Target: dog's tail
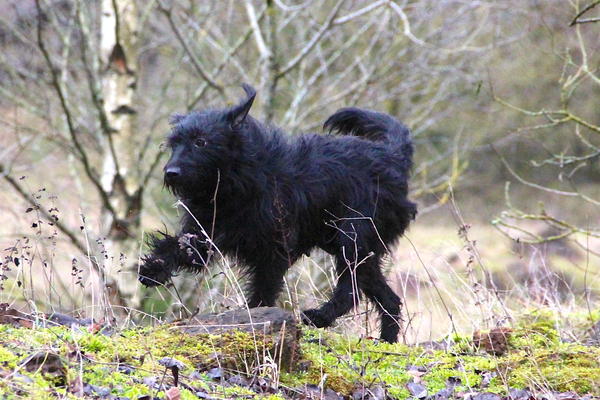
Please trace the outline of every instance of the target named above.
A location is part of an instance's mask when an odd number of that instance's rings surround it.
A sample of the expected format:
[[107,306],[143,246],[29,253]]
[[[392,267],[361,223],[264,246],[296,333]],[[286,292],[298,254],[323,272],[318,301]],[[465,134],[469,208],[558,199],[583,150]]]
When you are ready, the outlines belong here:
[[388,143],[399,150],[408,157],[412,156],[413,148],[408,128],[403,124],[394,118],[386,114],[373,111],[350,107],[351,108],[342,108],[328,118],[323,127],[327,131],[362,137],[375,141],[383,141]]

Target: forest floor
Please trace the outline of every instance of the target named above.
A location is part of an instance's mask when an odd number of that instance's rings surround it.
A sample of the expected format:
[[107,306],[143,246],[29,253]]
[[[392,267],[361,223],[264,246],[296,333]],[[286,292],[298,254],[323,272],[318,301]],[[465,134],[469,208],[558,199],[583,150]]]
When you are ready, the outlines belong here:
[[119,330],[105,324],[59,315],[26,315],[4,305],[0,310],[0,399],[34,398],[39,399],[75,398],[114,399],[229,399],[233,398],[298,399],[427,399],[514,400],[600,398],[600,324],[594,325],[599,315],[578,315],[570,317],[567,324],[551,310],[530,311],[508,326],[485,331],[477,331],[471,336],[452,334],[438,341],[412,345],[383,343],[373,338],[342,335],[329,330],[301,328],[297,337],[297,350],[290,365],[284,366],[278,359],[279,343],[273,335],[233,330],[223,334],[190,334],[178,329],[178,324],[163,324]]

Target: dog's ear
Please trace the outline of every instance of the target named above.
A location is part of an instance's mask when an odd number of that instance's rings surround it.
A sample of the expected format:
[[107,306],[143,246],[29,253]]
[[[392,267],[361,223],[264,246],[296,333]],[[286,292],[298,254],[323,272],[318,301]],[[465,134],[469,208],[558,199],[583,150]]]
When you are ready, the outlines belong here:
[[229,121],[232,128],[237,128],[243,123],[246,118],[256,96],[256,92],[254,88],[246,84],[241,85],[247,96],[241,103],[234,107],[228,112],[227,117]]
[[169,118],[169,124],[172,126],[176,125],[183,120],[186,116],[185,114],[173,113]]

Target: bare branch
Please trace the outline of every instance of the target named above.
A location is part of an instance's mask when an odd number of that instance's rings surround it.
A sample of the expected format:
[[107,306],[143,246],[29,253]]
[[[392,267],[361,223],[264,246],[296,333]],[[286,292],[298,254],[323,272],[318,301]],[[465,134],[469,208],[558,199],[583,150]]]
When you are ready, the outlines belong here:
[[340,25],[352,21],[352,20],[368,13],[374,10],[387,3],[389,0],[379,0],[372,3],[371,4],[353,12],[347,15],[337,18],[333,21],[333,25]]
[[296,56],[291,59],[289,63],[284,66],[276,75],[277,78],[281,78],[298,65],[310,52],[332,26],[339,11],[345,2],[345,0],[339,0],[334,7],[319,30],[300,51]]
[[600,21],[600,18],[592,18],[580,20],[580,17],[595,7],[599,4],[600,4],[600,0],[594,0],[580,11],[578,12],[569,25],[569,26],[573,26],[576,24],[595,22]]
[[291,6],[285,4],[280,0],[275,0],[275,3],[286,12],[294,11],[298,11],[310,6],[310,4],[314,2],[314,0],[308,0],[302,4],[295,5]]
[[268,48],[266,44],[260,28],[254,7],[251,2],[251,0],[245,0],[246,11],[248,16],[249,21],[254,35],[257,47],[261,56],[261,58],[266,59],[271,56],[271,52]]
[[498,156],[511,175],[521,183],[536,189],[550,193],[570,197],[581,197],[580,193],[568,191],[564,191],[550,188],[528,181],[523,178],[518,174],[514,170],[500,153],[496,152]]
[[188,41],[184,38],[182,33],[174,20],[172,13],[172,9],[164,6],[160,0],[159,3],[159,9],[166,17],[172,30],[175,34],[179,42],[185,51],[197,72],[206,82],[211,87],[218,91],[222,95],[224,95],[224,90],[223,86],[210,77],[210,76],[204,69],[202,64],[188,45]]
[[[237,43],[234,44],[225,56],[220,64],[212,71],[211,76],[218,76],[225,67],[240,49],[248,39],[253,35],[254,29],[251,27],[246,30],[245,34],[241,36]],[[196,93],[193,100],[187,105],[188,111],[194,108],[197,103],[203,97],[205,92],[208,87],[206,82]],[[264,15],[267,8],[265,6],[259,14],[258,21],[260,21]]]
[[424,46],[428,44],[415,36],[414,35],[411,30],[410,23],[406,14],[400,6],[393,1],[387,1],[392,10],[399,16],[402,21],[403,25],[403,32],[406,37],[410,40],[419,45]]

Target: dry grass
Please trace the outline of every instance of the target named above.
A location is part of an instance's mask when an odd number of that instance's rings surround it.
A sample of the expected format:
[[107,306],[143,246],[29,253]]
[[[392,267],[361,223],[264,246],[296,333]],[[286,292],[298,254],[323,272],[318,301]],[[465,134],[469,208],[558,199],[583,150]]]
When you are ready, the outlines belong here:
[[[579,242],[565,241],[537,246],[521,246],[503,236],[484,220],[468,225],[448,215],[457,215],[457,208],[436,211],[417,220],[386,261],[387,276],[393,287],[404,299],[404,340],[410,344],[439,338],[453,332],[468,333],[478,329],[510,324],[515,314],[541,306],[565,312],[586,312],[597,306],[600,271],[600,259],[595,255],[600,249],[600,241],[582,237],[574,238]],[[174,286],[146,291],[140,286],[139,291],[146,299],[143,309],[123,309],[112,298],[111,288],[106,288],[97,274],[93,272],[88,258],[75,253],[57,230],[40,218],[35,210],[30,210],[14,220],[16,225],[3,227],[19,234],[4,236],[2,250],[5,279],[0,295],[0,301],[39,311],[57,310],[78,313],[98,319],[111,320],[118,316],[118,323],[147,323],[161,319],[183,318],[197,312],[216,311],[244,305],[243,281],[231,260],[220,260],[203,276],[182,275],[174,279]],[[327,255],[317,252],[310,257],[305,257],[287,274],[285,290],[280,299],[280,305],[297,311],[317,305],[326,299],[335,283],[333,260]],[[354,335],[377,336],[376,314],[372,306],[361,301],[352,314],[340,319],[334,329]],[[99,254],[90,254],[107,270],[122,271],[116,275],[127,281],[135,280],[135,273],[131,269],[142,249],[136,248],[126,257],[104,248],[100,239]],[[52,204],[56,199],[40,191],[40,202]],[[82,223],[81,235],[86,236],[88,220]]]

